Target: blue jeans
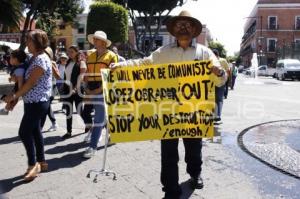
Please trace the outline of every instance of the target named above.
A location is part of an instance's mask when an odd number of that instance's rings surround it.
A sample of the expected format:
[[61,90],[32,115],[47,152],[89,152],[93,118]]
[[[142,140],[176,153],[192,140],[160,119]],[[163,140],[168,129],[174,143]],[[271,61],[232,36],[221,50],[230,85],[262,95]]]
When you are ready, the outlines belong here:
[[216,104],[215,111],[215,117],[217,118],[221,118],[222,111],[223,101],[224,94],[225,90],[225,86],[224,85],[220,87],[215,87],[215,100]]
[[97,147],[97,144],[101,135],[102,128],[106,126],[105,111],[104,100],[102,95],[96,95],[92,100],[95,111],[94,119],[93,124],[91,138],[90,147],[94,149],[98,148]]
[[31,166],[35,165],[36,161],[41,162],[45,161],[44,150],[44,142],[43,137],[41,131],[41,122],[42,118],[46,115],[47,111],[49,108],[50,103],[48,100],[47,102],[31,103],[24,103],[24,113],[19,129],[19,137],[21,138],[22,142],[24,145],[28,159],[28,165]]

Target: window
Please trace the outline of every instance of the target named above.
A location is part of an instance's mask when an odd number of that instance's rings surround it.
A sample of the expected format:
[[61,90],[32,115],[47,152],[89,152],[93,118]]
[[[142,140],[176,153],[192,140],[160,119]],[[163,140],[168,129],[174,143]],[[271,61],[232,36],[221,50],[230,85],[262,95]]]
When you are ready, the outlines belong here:
[[65,24],[60,24],[59,27],[60,30],[64,30],[65,28]]
[[272,30],[278,29],[277,28],[277,17],[275,16],[269,16],[268,19],[268,28]]
[[78,34],[84,34],[84,24],[79,24],[77,31],[78,31]]
[[300,16],[296,16],[295,19],[295,28],[296,30],[300,30]]
[[277,40],[276,38],[268,38],[267,41],[267,48],[268,52],[275,52],[276,48],[276,44]]
[[294,43],[295,41],[295,48],[296,50],[300,50],[300,39],[295,39]]
[[283,68],[284,66],[284,64],[282,63],[277,63],[276,68]]
[[[163,45],[163,37],[161,36],[157,36],[153,42],[152,51],[156,50],[158,48]],[[149,48],[148,47],[150,44],[150,38],[146,36],[146,37],[143,42],[145,48]]]
[[80,50],[83,50],[84,48],[85,42],[85,38],[77,38],[77,45]]
[[80,50],[84,50],[84,42],[78,42],[77,45]]

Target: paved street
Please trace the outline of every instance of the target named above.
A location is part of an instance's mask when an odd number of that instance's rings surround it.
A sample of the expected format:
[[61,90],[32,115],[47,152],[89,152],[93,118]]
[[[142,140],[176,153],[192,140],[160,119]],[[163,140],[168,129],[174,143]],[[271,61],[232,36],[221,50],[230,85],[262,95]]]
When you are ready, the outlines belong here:
[[[74,136],[70,139],[64,141],[59,137],[65,133],[65,115],[61,113],[56,114],[59,126],[58,132],[44,132],[46,158],[50,167],[48,173],[43,173],[31,183],[23,184],[22,176],[26,169],[26,156],[24,148],[17,135],[19,125],[22,115],[22,103],[19,103],[14,111],[7,116],[0,116],[0,184],[5,197],[15,199],[49,198],[54,199],[76,198],[127,199],[162,198],[163,194],[161,190],[160,177],[160,141],[154,141],[124,143],[113,145],[108,148],[107,168],[117,173],[117,180],[113,181],[111,176],[98,176],[98,183],[93,183],[93,178],[85,178],[89,169],[101,169],[103,150],[103,141],[95,158],[88,160],[82,159],[82,154],[86,145],[83,141],[85,134],[82,134],[84,125],[77,115],[73,118]],[[276,170],[254,158],[240,149],[237,143],[237,136],[243,130],[254,125],[270,121],[294,119],[300,119],[300,81],[286,81],[282,82],[266,77],[259,77],[257,80],[239,75],[235,90],[231,91],[224,104],[222,123],[217,129],[221,134],[221,143],[212,142],[204,140],[203,153],[203,177],[205,185],[204,189],[192,192],[185,183],[189,176],[185,173],[184,152],[182,141],[180,145],[180,179],[184,192],[183,198],[228,199],[242,199],[246,198],[257,199],[267,199],[282,198],[295,199],[300,197],[300,180]],[[257,144],[262,145],[267,144],[269,150],[280,150],[287,147],[295,149],[293,154],[295,157],[299,155],[298,144],[292,140],[299,140],[300,129],[298,120],[293,131],[285,131],[284,124],[279,134],[275,128],[263,128],[269,136],[248,136],[246,142],[252,146]],[[53,110],[60,110],[61,104],[54,101]],[[44,129],[49,128],[50,124],[48,119]],[[276,144],[280,141],[280,146]]]

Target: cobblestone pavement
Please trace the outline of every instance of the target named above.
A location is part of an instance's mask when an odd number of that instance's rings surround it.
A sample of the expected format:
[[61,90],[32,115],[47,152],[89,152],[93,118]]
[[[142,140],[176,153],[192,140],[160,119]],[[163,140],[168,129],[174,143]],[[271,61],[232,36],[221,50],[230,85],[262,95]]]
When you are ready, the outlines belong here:
[[295,121],[283,121],[265,124],[260,125],[253,128],[246,132],[243,137],[243,143],[247,150],[261,160],[281,171],[292,175],[300,179],[300,153],[296,150],[300,148],[299,138],[300,132],[300,119]]

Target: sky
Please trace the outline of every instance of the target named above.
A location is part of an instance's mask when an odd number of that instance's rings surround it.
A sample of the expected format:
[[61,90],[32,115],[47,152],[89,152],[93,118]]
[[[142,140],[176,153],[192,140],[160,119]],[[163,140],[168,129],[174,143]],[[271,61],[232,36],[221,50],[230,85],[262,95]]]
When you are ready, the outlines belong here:
[[[187,3],[181,7],[175,8],[171,13],[171,15],[177,15],[182,10],[187,10],[196,18],[201,21],[202,24],[206,24],[207,27],[210,31],[213,38],[225,46],[225,48],[227,51],[227,55],[233,55],[234,53],[239,51],[241,39],[243,35],[243,28],[246,21],[246,17],[248,17],[258,0],[199,0],[195,1],[191,0],[187,0]],[[87,8],[91,1],[92,0],[86,0]],[[87,10],[84,12],[88,12],[88,8]]]

